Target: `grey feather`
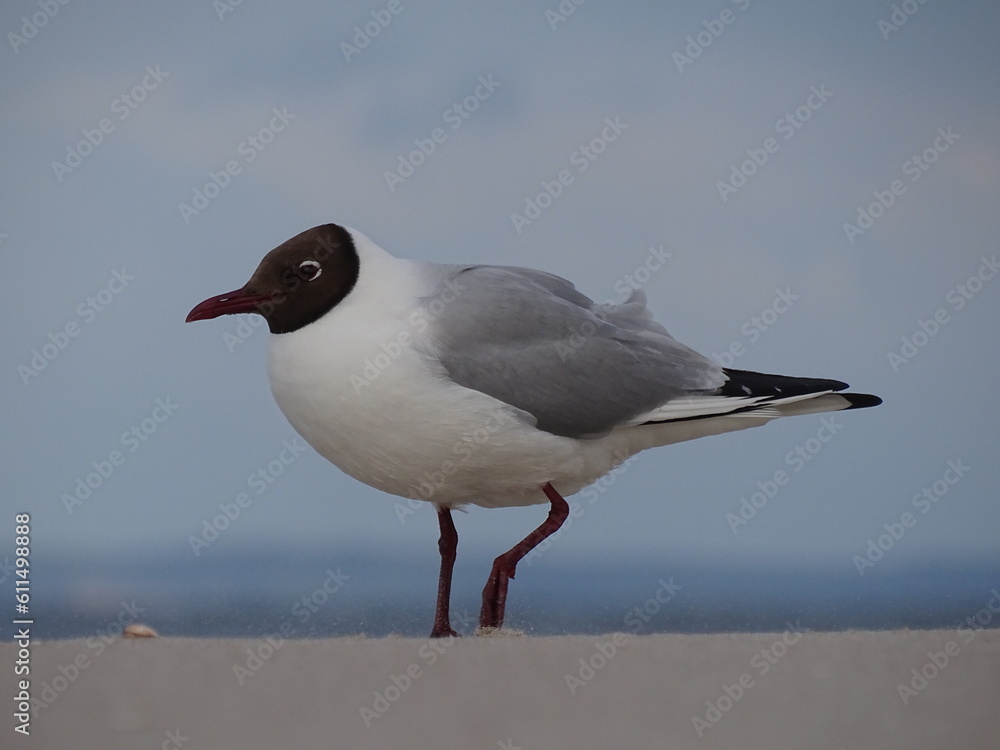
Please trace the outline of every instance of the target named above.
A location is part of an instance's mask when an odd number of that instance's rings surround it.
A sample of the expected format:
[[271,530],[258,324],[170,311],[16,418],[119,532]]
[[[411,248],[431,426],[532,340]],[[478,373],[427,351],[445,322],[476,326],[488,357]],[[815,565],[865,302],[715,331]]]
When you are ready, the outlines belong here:
[[[445,305],[429,306],[430,334],[436,349],[426,354],[438,359],[451,381],[489,395],[531,414],[539,429],[567,437],[594,438],[682,394],[713,391],[726,380],[720,366],[673,339],[647,310],[644,293],[637,289],[622,305],[596,304],[561,277],[530,269],[494,266],[444,267],[436,293],[422,300],[426,306],[433,300],[450,300]],[[449,298],[445,293],[450,287],[455,292]]]

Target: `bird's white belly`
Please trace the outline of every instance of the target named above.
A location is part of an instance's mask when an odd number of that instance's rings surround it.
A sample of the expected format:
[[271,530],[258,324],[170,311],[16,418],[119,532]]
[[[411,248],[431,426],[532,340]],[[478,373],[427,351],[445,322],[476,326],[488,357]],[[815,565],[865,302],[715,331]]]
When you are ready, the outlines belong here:
[[352,477],[391,494],[445,504],[469,503],[490,507],[547,503],[539,487],[550,481],[562,494],[572,494],[598,478],[631,453],[621,438],[582,441],[538,431],[522,420],[517,411],[484,394],[457,385],[430,370],[424,358],[410,346],[379,346],[397,340],[398,329],[388,325],[379,337],[368,330],[364,341],[350,335],[351,326],[339,326],[337,331],[326,330],[321,322],[288,334],[270,336],[267,368],[274,398],[290,423],[318,452]]

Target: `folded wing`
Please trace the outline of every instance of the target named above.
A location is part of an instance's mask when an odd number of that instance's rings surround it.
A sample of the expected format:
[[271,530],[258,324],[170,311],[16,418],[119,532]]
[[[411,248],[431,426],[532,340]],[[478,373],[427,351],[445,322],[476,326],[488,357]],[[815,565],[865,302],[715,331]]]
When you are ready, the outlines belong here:
[[622,305],[596,304],[563,278],[537,271],[514,267],[478,266],[450,269],[441,281],[441,291],[448,281],[456,296],[434,316],[430,331],[434,356],[454,383],[488,394],[531,415],[538,428],[560,435],[579,438],[600,437],[618,426],[629,424],[680,397],[715,392],[727,383],[722,367],[675,340],[650,316],[642,291],[635,291]]

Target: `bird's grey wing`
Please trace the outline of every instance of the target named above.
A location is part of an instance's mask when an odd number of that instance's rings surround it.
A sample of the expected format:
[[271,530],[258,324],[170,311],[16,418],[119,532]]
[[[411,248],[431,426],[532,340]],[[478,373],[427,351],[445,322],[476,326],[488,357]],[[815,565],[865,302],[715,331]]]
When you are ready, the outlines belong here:
[[538,428],[561,436],[594,438],[684,393],[710,391],[721,386],[725,379],[719,366],[673,339],[646,309],[644,293],[637,291],[621,305],[598,305],[562,278],[539,271],[513,267],[477,266],[444,269],[435,293],[423,299],[433,350],[425,353],[439,361],[451,381],[489,395],[532,415]]

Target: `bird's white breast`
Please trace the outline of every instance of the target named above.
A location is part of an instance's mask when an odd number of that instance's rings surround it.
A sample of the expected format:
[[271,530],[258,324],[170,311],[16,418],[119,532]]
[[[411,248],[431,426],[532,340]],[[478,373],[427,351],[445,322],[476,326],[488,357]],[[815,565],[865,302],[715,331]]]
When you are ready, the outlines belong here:
[[428,314],[418,300],[434,292],[435,278],[422,265],[391,257],[363,238],[358,247],[362,270],[355,289],[336,307],[316,322],[290,333],[269,336],[268,371],[273,395],[289,422],[321,455],[360,481],[392,494],[449,504],[470,503],[489,506],[546,503],[540,486],[551,480],[561,492],[573,493],[607,471],[616,460],[614,445],[560,437],[533,429],[518,411],[489,396],[452,383],[424,352],[434,346],[428,335]]

